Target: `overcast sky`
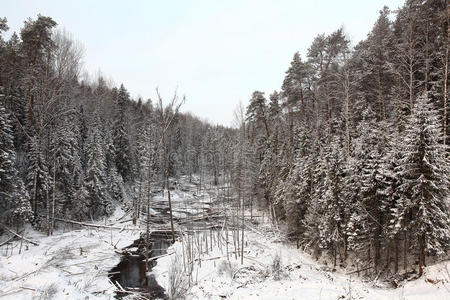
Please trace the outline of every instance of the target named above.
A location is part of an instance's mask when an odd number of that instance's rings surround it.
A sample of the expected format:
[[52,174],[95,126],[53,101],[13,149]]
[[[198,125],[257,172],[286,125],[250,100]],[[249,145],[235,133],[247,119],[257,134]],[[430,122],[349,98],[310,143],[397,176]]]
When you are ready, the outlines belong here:
[[253,91],[260,90],[268,95],[274,90],[279,90],[286,71],[295,52],[299,50],[303,58],[315,35],[322,33],[330,33],[342,25],[353,44],[365,38],[378,16],[378,12],[385,4],[393,10],[401,6],[405,0],[363,0],[255,1],[186,1],[81,1],[41,0],[37,1],[13,0],[0,0],[0,17],[7,16],[10,31],[20,31],[24,20],[31,16],[34,20],[38,14],[51,17],[85,46],[84,66],[92,74],[100,71],[118,85],[122,82],[134,97],[155,98],[155,88],[159,86],[162,96],[169,99],[177,87],[180,94],[186,94],[187,101],[182,110],[190,112],[213,123],[231,125],[233,112],[240,100],[246,105]]

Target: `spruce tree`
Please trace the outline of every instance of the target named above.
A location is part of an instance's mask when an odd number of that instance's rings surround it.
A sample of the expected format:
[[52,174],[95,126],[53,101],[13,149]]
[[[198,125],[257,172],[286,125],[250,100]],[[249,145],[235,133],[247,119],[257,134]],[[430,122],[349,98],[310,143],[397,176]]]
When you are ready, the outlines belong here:
[[324,182],[324,189],[319,201],[324,209],[322,217],[318,220],[319,226],[320,240],[321,248],[332,249],[333,265],[336,266],[337,254],[344,245],[346,220],[345,217],[346,203],[343,192],[344,186],[344,157],[341,151],[343,147],[338,137],[333,137],[331,144],[326,148],[327,154],[324,158],[326,161],[326,176]]
[[[105,154],[104,137],[101,133],[101,125],[97,115],[93,123],[89,129],[88,134],[86,154],[86,166],[84,182],[84,187],[88,196],[86,202],[89,214],[94,218],[109,214],[111,211],[111,204],[109,196],[107,192],[106,163]],[[80,211],[80,216],[86,216],[86,211]],[[82,210],[85,210],[82,204]]]
[[381,256],[381,245],[384,214],[382,202],[384,190],[382,172],[383,162],[384,146],[386,138],[383,141],[383,132],[375,122],[366,119],[358,127],[358,132],[360,136],[355,142],[355,154],[352,172],[347,176],[348,180],[347,187],[351,191],[349,195],[351,216],[347,229],[349,233],[349,245],[352,249],[358,251],[359,256],[367,254],[367,260],[370,261],[373,257],[374,269],[378,269]]
[[450,213],[447,201],[449,184],[448,177],[450,173],[448,162],[442,149],[440,142],[442,138],[439,114],[433,108],[425,91],[416,101],[413,114],[408,120],[407,127],[401,148],[402,158],[398,171],[403,180],[400,187],[401,195],[397,201],[395,209],[396,226],[403,229],[416,236],[417,240],[413,242],[414,248],[418,251],[419,273],[422,274],[425,263],[425,255],[441,254],[448,249],[450,232]]
[[7,112],[5,106],[5,95],[3,94],[4,90],[2,86],[0,86],[0,210],[1,208],[0,219],[0,223],[22,223],[28,220],[31,216],[30,214],[31,210],[28,195],[24,187],[22,180],[18,177],[18,173],[15,164],[15,153],[10,116]]
[[115,156],[115,160],[118,172],[122,177],[124,181],[130,180],[132,176],[130,143],[128,139],[127,128],[126,124],[127,120],[127,108],[129,101],[129,95],[122,83],[116,96],[114,127],[114,133],[113,140],[114,138]]
[[66,217],[70,215],[74,207],[78,205],[75,200],[75,195],[81,184],[81,180],[83,171],[82,167],[80,143],[79,141],[80,131],[77,121],[76,109],[72,107],[67,107],[65,116],[64,114],[52,137],[52,149],[53,156],[51,157],[52,163],[50,163],[54,169],[51,173],[56,177],[51,179],[56,181],[55,186],[56,190],[55,209],[57,214],[61,214],[60,217]]
[[51,179],[46,158],[40,136],[33,136],[28,140],[27,163],[27,168],[26,183],[29,195],[30,195],[32,208],[37,226],[39,226],[40,216],[42,214],[45,207],[47,198],[49,197]]

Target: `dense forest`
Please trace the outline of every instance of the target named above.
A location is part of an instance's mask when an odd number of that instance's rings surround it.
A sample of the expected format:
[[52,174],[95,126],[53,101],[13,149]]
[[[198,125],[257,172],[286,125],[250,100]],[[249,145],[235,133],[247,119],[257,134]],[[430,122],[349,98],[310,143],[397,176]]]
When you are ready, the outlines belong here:
[[[145,191],[151,184],[168,185],[163,177],[196,176],[212,185],[231,182],[237,196],[250,209],[255,206],[268,210],[274,222],[286,225],[289,237],[299,246],[315,255],[329,257],[334,266],[351,262],[389,273],[416,268],[420,274],[428,259],[436,260],[446,254],[450,245],[449,149],[448,75],[450,6],[446,0],[409,0],[395,13],[385,7],[365,40],[352,47],[342,28],[330,33],[316,35],[304,58],[295,53],[280,90],[266,96],[258,90],[253,93],[246,108],[238,107],[235,112],[235,129],[211,125],[193,116],[178,111],[182,100],[176,96],[165,107],[161,98],[152,100],[132,99],[124,86],[114,87],[101,77],[89,82],[80,76],[82,53],[80,46],[64,32],[56,30],[57,23],[50,17],[40,16],[26,21],[19,34],[14,33],[8,40],[0,38],[0,223],[17,229],[27,222],[51,235],[55,218],[75,220],[93,219],[110,214],[114,205],[122,205],[135,211],[135,219],[144,206]],[[0,34],[8,31],[7,18],[0,20]]]
[[[20,226],[25,222],[30,222],[38,228],[51,232],[53,217],[77,220],[96,218],[109,214],[115,204],[123,204],[139,211],[150,176],[154,182],[163,184],[164,170],[172,177],[197,174],[208,177],[210,171],[216,185],[219,180],[219,169],[224,164],[218,160],[219,152],[225,150],[233,137],[233,130],[220,126],[212,126],[189,114],[177,113],[176,103],[183,104],[176,94],[170,103],[164,106],[162,99],[157,99],[153,105],[151,100],[131,99],[125,86],[113,87],[101,76],[92,82],[80,79],[82,52],[81,47],[65,33],[55,29],[57,24],[52,18],[39,15],[35,20],[27,19],[19,35],[14,32],[8,41],[0,40],[1,132],[1,203],[1,222],[10,226]],[[7,31],[7,18],[2,18],[1,31]],[[162,156],[167,154],[167,169],[163,165]],[[162,132],[166,138],[162,142]]]
[[254,172],[250,178],[258,199],[264,199],[276,217],[287,222],[291,237],[298,240],[299,245],[313,250],[316,256],[324,252],[331,256],[334,263],[345,262],[350,253],[363,265],[373,266],[375,271],[385,270],[397,273],[402,266],[405,271],[415,263],[420,274],[428,256],[435,257],[447,253],[450,243],[448,132],[449,127],[448,82],[449,35],[448,25],[450,10],[449,1],[423,1],[409,0],[395,14],[395,19],[391,22],[391,13],[387,7],[383,8],[367,38],[351,48],[343,30],[317,35],[309,48],[305,60],[296,52],[286,73],[281,90],[270,95],[268,101],[261,92],[254,92],[247,109],[248,126],[246,130],[250,147],[256,151]]

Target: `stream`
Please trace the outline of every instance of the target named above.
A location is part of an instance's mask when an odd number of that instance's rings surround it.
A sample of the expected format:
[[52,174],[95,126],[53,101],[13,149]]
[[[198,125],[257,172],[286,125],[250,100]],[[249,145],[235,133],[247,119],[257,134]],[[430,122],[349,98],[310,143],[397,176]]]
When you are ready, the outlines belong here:
[[[122,253],[123,257],[119,263],[109,271],[109,279],[117,286],[119,290],[124,289],[124,292],[117,292],[116,294],[119,299],[125,296],[131,292],[137,292],[141,295],[149,299],[168,299],[165,290],[156,281],[153,275],[146,275],[145,264],[146,258],[145,235],[141,235],[141,238],[137,239],[130,245],[124,248]],[[170,232],[154,232],[150,233],[149,260],[167,253],[167,249],[172,244]],[[157,263],[157,259],[149,261],[149,273]]]
[[[151,259],[162,255],[167,254],[167,250],[172,244],[171,230],[156,230],[151,232],[149,239],[150,243],[149,248],[149,256],[150,260],[147,273],[145,269],[146,253],[145,233],[141,233],[141,237],[128,246],[122,249],[122,257],[120,262],[110,270],[108,276],[118,289],[116,296],[120,299],[129,294],[136,292],[141,296],[150,299],[167,299],[168,297],[164,288],[160,286],[153,275],[148,273],[157,265],[157,259]],[[205,194],[198,196],[196,194],[196,186],[191,184],[190,186],[181,186],[181,190],[173,191],[172,205],[174,214],[174,222],[178,222],[182,223],[184,228],[189,229],[197,228],[207,225],[204,220],[190,221],[188,225],[186,220],[203,215],[209,209],[209,203],[204,202],[204,198],[210,197]],[[156,216],[152,214],[151,218],[153,223],[168,224],[169,216],[168,202],[161,199],[165,197],[158,197],[159,193],[154,193],[151,208],[156,212]],[[180,233],[175,232],[176,235]]]

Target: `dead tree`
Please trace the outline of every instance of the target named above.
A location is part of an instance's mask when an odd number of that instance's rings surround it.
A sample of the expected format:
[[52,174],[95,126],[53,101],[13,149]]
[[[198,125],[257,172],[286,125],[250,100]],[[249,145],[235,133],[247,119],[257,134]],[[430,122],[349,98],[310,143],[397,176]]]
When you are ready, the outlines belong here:
[[158,98],[159,122],[160,129],[161,133],[161,140],[163,156],[163,163],[165,179],[166,186],[168,195],[168,199],[172,240],[175,242],[175,237],[173,221],[172,204],[171,199],[169,177],[169,171],[167,153],[166,137],[166,133],[174,118],[177,114],[181,106],[185,102],[185,97],[180,101],[177,95],[177,92],[175,91],[174,95],[169,103],[164,108],[162,98],[157,87],[156,91]]

